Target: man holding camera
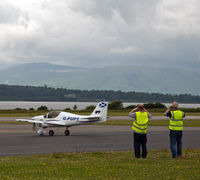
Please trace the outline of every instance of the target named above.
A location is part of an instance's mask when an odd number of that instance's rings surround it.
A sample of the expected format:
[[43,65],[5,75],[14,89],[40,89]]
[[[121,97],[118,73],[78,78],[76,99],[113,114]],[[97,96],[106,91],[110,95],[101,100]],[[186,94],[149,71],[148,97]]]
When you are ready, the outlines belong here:
[[[180,110],[178,110],[178,103],[174,101],[172,105],[165,111],[164,115],[168,117],[169,117],[169,125],[170,135],[169,133],[170,139],[170,147],[172,155],[172,158],[181,157],[182,155],[182,139],[183,123],[183,119],[185,116],[184,112],[183,112]],[[177,144],[177,149],[176,147]]]
[[147,154],[147,149],[146,145],[147,141],[147,134],[146,136],[147,131],[147,127],[148,119],[151,118],[151,114],[145,109],[143,104],[139,104],[138,106],[130,111],[129,114],[130,117],[135,118],[135,120],[133,123],[132,128],[134,131],[133,138],[134,136],[134,148],[135,156],[136,158],[140,158],[141,155],[140,146],[142,146],[142,158],[146,158]]

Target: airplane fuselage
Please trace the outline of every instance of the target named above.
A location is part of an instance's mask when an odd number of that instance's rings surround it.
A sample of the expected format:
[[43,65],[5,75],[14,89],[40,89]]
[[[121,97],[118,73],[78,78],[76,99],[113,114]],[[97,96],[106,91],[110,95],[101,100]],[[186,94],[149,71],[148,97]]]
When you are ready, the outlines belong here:
[[[82,116],[70,113],[62,112],[55,118],[47,118],[39,116],[38,117],[40,119],[37,119],[37,117],[37,116],[33,118],[35,120],[40,120],[41,122],[40,127],[60,127],[64,126],[68,127],[76,125],[80,125],[88,123],[88,124],[90,123],[89,118],[89,116]],[[100,117],[99,119],[96,119],[96,124],[98,121],[98,123],[102,121]],[[95,123],[94,121],[91,122]],[[50,124],[51,123],[53,124]]]

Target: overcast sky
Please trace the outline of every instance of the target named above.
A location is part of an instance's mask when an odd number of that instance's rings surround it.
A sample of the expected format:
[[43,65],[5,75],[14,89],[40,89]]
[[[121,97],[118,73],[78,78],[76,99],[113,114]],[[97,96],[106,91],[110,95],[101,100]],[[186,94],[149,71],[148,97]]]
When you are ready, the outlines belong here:
[[200,67],[200,0],[103,0],[7,0],[0,0],[0,60],[1,66],[19,63],[38,62],[48,62],[76,66],[90,66],[88,67],[115,65],[135,65],[158,66],[171,66]]

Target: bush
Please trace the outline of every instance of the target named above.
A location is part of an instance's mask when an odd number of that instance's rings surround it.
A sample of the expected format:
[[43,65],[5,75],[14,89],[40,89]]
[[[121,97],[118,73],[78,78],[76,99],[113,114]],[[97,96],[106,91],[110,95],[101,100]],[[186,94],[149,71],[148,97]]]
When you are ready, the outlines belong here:
[[200,112],[200,108],[181,108],[179,109],[185,112]]
[[152,108],[161,109],[167,108],[166,107],[164,104],[158,103],[153,104],[155,103],[146,103],[148,104],[144,104],[144,107],[148,109],[154,109]]
[[74,105],[73,108],[73,110],[77,110],[77,105]]
[[126,109],[132,109],[136,108],[136,105],[130,105],[126,107],[124,108]]
[[30,111],[34,111],[34,108],[29,108]]
[[27,110],[23,108],[15,108],[15,110],[20,110],[18,111],[23,110]]
[[72,109],[69,108],[65,108],[64,111],[68,111]]
[[93,105],[89,105],[91,106],[88,106],[84,109],[87,110],[94,110],[95,108],[95,106]]
[[40,108],[39,106],[37,110],[43,110],[48,111],[48,108],[45,106],[40,106]]
[[122,101],[118,100],[116,101],[111,102],[108,106],[108,109],[112,109],[116,110],[123,109],[123,105]]
[[154,108],[159,108],[163,109],[167,107],[163,104],[161,103],[155,103],[154,107],[155,106]]

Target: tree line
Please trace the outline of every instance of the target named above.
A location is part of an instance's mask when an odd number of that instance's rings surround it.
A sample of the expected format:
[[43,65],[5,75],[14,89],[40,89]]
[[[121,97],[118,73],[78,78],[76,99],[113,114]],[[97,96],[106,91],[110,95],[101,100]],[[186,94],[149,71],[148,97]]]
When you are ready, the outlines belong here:
[[[111,110],[118,110],[123,111],[123,110],[127,111],[127,110],[129,111],[134,108],[138,106],[139,105],[130,105],[125,107],[123,106],[123,102],[119,100],[111,102],[108,105],[108,109]],[[154,111],[155,112],[162,112],[167,108],[164,104],[160,103],[156,102],[158,103],[145,103],[144,106],[146,108],[150,110],[150,109]],[[29,108],[28,111],[49,111],[48,107],[42,105],[36,109],[32,108]],[[200,112],[200,108],[199,107],[197,108],[179,108],[185,112]],[[81,109],[81,111],[84,110],[88,111],[92,111],[94,110],[96,106],[92,105],[90,105],[85,108],[86,109]],[[62,111],[72,111],[70,110],[76,111],[77,109],[77,105],[75,104],[72,109],[70,108],[66,108]],[[16,108],[15,110],[20,111],[27,111],[27,109]]]
[[103,100],[110,101],[114,101],[119,100],[125,102],[140,102],[149,103],[153,102],[164,103],[169,103],[175,101],[182,103],[200,103],[200,96],[196,95],[186,94],[175,95],[169,94],[137,92],[133,91],[129,92],[118,91],[108,90],[76,90],[60,88],[54,88],[45,86],[43,87],[27,86],[9,85],[5,85],[1,84],[0,87],[0,101],[63,101],[86,102],[91,102]]

